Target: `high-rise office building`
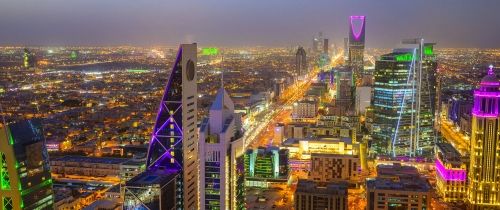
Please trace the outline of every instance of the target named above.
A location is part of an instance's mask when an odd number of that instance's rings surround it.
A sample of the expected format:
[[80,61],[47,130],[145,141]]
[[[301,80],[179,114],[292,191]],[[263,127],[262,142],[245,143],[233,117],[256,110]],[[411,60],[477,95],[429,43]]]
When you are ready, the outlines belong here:
[[414,128],[413,116],[415,112],[412,106],[414,97],[414,88],[411,81],[415,62],[416,49],[396,49],[393,53],[382,55],[380,60],[376,61],[374,76],[375,80],[372,104],[374,116],[373,127],[373,140],[372,149],[378,153],[396,155],[403,155],[410,154],[415,133]]
[[23,52],[23,67],[27,69],[30,69],[35,67],[35,62],[36,64],[35,57],[34,53],[30,51],[29,51],[26,47]]
[[414,141],[413,146],[410,151],[410,155],[421,155],[430,157],[434,150],[436,136],[434,132],[435,113],[436,101],[436,85],[437,64],[434,52],[434,43],[424,43],[424,39],[420,38],[415,39],[407,39],[403,40],[403,44],[410,44],[417,45],[417,51],[416,62],[414,66],[414,74],[412,77],[412,81],[415,85],[414,102],[413,106],[415,110],[413,125],[415,129]]
[[323,42],[323,52],[324,54],[328,54],[329,52],[329,41],[328,39],[324,39]]
[[323,33],[321,32],[319,32],[318,35],[313,37],[313,48],[312,50],[314,54],[318,54],[323,52],[323,41],[324,41],[323,37]]
[[500,83],[493,71],[493,66],[490,66],[488,73],[481,81],[479,89],[474,91],[474,104],[472,112],[472,130],[470,158],[470,162],[468,176],[468,182],[469,186],[468,193],[468,200],[471,205],[471,209],[477,210],[481,209],[496,209],[500,208],[500,197],[499,193],[500,185],[500,162],[498,159],[498,149],[500,146],[500,130],[499,125],[500,115],[499,111],[500,99]]
[[308,73],[307,71],[308,67],[307,62],[306,53],[303,47],[299,47],[296,53],[296,62],[295,67],[296,71],[296,75],[300,76],[304,75]]
[[334,75],[336,90],[335,105],[343,112],[350,110],[353,110],[354,106],[354,92],[355,86],[354,82],[353,73],[350,69],[346,68],[341,68],[339,69],[334,69]]
[[[412,150],[412,154],[428,156],[432,153],[434,149],[436,136],[434,131],[436,103],[436,85],[437,63],[433,48],[434,44],[430,43],[423,43],[419,48],[417,52],[421,53],[421,59],[417,59],[417,63],[415,71],[415,82],[417,91],[416,94],[416,105],[417,110],[415,122],[416,122],[416,135],[415,146]],[[420,68],[421,65],[421,72]]]
[[[147,155],[146,171],[135,178],[126,183],[125,209],[146,208],[140,206],[160,206],[163,210],[168,206],[188,210],[199,209],[199,199],[198,176],[199,172],[197,118],[197,76],[196,72],[197,54],[197,44],[181,44],[170,77],[160,104]],[[163,186],[171,186],[175,182],[176,193],[143,193],[154,190],[142,189],[137,191],[127,190],[127,186],[131,189],[153,187],[161,191]],[[132,194],[127,197],[127,193]],[[170,204],[175,201],[175,205]]]
[[296,210],[321,210],[325,209],[332,210],[348,210],[347,189],[347,183],[336,183],[332,182],[324,183],[317,183],[313,181],[309,180],[304,180],[300,179],[297,184],[297,188],[294,194],[294,206]]
[[39,209],[44,210],[53,209],[54,200],[51,175],[49,166],[48,153],[45,145],[45,141],[40,120],[34,119],[35,120],[23,121],[7,125],[0,124],[0,156],[1,160],[0,169],[0,203],[3,210]]
[[360,76],[363,72],[364,60],[365,36],[365,30],[366,20],[365,16],[350,16],[350,21],[349,26],[350,24],[349,35],[349,64],[354,72],[356,76],[356,78],[360,78]]
[[417,48],[407,49],[396,49],[393,53],[385,55],[377,62],[374,75],[375,80],[373,100],[375,119],[374,118],[375,138],[376,148],[391,148],[389,153],[393,155],[430,156],[434,151],[435,140],[436,136],[434,131],[436,96],[436,77],[437,63],[433,48],[434,44],[430,43],[423,43],[423,39],[414,39],[413,43],[419,44]]
[[238,186],[238,179],[244,174],[238,173],[237,162],[237,158],[241,157],[244,152],[244,148],[241,128],[236,121],[241,121],[240,115],[235,115],[233,102],[224,88],[220,88],[212,105],[209,112],[209,117],[204,119],[201,124],[199,133],[200,167],[200,207],[207,210],[224,209],[244,209],[244,200],[237,200],[242,196],[237,196],[237,192],[244,186]]
[[349,38],[344,38],[344,60],[348,61],[349,57]]

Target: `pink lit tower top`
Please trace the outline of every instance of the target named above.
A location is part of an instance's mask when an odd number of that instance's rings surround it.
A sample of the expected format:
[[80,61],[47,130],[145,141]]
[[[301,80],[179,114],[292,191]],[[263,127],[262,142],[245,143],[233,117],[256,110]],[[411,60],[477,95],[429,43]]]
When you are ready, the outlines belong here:
[[500,146],[500,121],[499,109],[500,103],[500,83],[493,71],[493,66],[489,66],[488,74],[482,79],[479,85],[479,89],[474,91],[474,106],[472,112],[472,134],[470,152],[470,164],[468,176],[469,187],[468,192],[468,199],[471,205],[471,209],[497,208],[500,207],[500,169],[500,158],[497,157],[497,151]]

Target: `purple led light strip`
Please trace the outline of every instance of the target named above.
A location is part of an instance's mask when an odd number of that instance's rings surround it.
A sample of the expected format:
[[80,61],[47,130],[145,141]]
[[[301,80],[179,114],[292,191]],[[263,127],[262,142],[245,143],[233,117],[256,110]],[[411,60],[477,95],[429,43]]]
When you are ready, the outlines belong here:
[[500,97],[500,92],[488,92],[477,90],[474,91],[474,96],[485,97],[496,97],[494,98]]
[[436,169],[440,176],[441,177],[445,180],[448,181],[465,181],[466,179],[466,171],[463,169],[446,169],[438,158],[435,162]]
[[[158,138],[160,131],[166,128],[168,121],[173,121],[175,129],[179,131],[182,134],[182,130],[174,120],[172,120],[172,116],[168,117],[170,118],[164,122],[159,122],[160,115],[170,113],[164,102],[167,100],[167,95],[170,89],[171,84],[173,80],[174,75],[174,71],[176,71],[176,65],[181,61],[182,53],[182,47],[179,47],[178,53],[171,72],[166,88],[165,86],[164,94],[158,110],[154,128],[152,136],[150,142],[148,150],[147,167],[150,168],[155,168],[159,167],[159,163],[161,163],[166,158],[172,159],[173,158],[170,154],[173,148],[166,148],[165,147]],[[166,151],[162,154],[155,160],[150,160],[152,150],[154,146],[159,146],[163,147]],[[172,145],[174,147],[179,144],[182,140],[182,136]],[[178,169],[182,169],[182,167],[174,158],[174,162]],[[167,112],[164,111],[166,108]],[[179,109],[178,107],[176,111]]]
[[[359,41],[360,37],[363,32],[363,29],[365,21],[365,16],[350,16],[351,30],[353,34],[356,41]],[[358,33],[357,34],[355,30],[354,29],[353,19],[354,21],[355,19],[360,20],[362,21],[361,26],[361,27]]]

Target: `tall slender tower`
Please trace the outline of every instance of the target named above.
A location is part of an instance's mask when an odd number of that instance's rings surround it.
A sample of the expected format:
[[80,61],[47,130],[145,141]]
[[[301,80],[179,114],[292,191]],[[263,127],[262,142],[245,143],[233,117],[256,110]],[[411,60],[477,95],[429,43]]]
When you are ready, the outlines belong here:
[[307,73],[307,68],[308,68],[307,64],[306,53],[303,47],[299,47],[296,53],[296,75],[301,76]]
[[349,64],[354,72],[358,79],[362,73],[364,64],[364,59],[365,37],[365,26],[366,20],[365,16],[350,16],[349,43]]
[[7,125],[0,124],[0,202],[2,210],[38,209],[43,210],[53,209],[54,195],[53,197],[52,183],[47,150],[45,146],[45,141],[40,120],[36,119],[35,120],[23,121]]
[[179,192],[178,197],[179,207],[186,210],[199,209],[198,176],[199,172],[198,149],[197,116],[197,76],[196,72],[197,54],[197,46],[195,42],[192,44],[182,44],[179,49],[178,54],[168,81],[160,106],[149,147],[147,158],[147,171],[153,171],[158,170],[168,172],[179,173]]
[[243,155],[244,149],[241,128],[241,118],[234,113],[234,105],[224,88],[220,88],[212,105],[209,112],[209,117],[204,119],[200,127],[200,136],[199,140],[200,150],[200,207],[207,210],[224,209],[244,209],[244,195],[237,193],[242,191],[243,188],[241,180],[243,175],[243,170],[238,171],[237,164],[237,159]]
[[422,39],[418,52],[420,53],[422,59],[418,59],[418,66],[422,68],[416,70],[416,81],[417,91],[416,95],[417,100],[416,107],[417,105],[416,121],[415,119],[416,124],[417,136],[412,151],[412,155],[419,155],[428,156],[433,153],[435,145],[435,140],[436,136],[434,132],[436,97],[436,85],[437,63],[433,48],[434,43],[423,43]]
[[472,112],[472,132],[470,158],[470,163],[468,177],[469,186],[468,191],[468,199],[471,205],[471,209],[477,210],[490,209],[496,209],[500,208],[500,161],[498,157],[498,149],[500,146],[500,115],[499,111],[500,101],[500,83],[493,71],[493,66],[490,66],[488,73],[481,81],[479,89],[474,91],[474,104]]

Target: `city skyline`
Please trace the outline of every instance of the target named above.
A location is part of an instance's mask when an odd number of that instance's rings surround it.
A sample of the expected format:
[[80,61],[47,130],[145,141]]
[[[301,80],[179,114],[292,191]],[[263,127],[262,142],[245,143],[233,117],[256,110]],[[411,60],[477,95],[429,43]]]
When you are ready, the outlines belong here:
[[[343,38],[348,36],[345,30],[350,15],[365,15],[369,17],[367,24],[367,48],[390,48],[399,47],[399,42],[402,38],[423,37],[430,41],[440,43],[440,48],[451,47],[467,47],[490,48],[500,47],[500,24],[495,17],[495,13],[500,7],[495,1],[486,0],[478,4],[467,0],[453,1],[428,1],[380,2],[362,0],[345,2],[334,1],[294,2],[277,1],[269,2],[243,2],[213,1],[167,2],[153,1],[137,3],[112,0],[104,3],[95,1],[72,1],[50,0],[42,4],[34,1],[13,2],[8,4],[2,4],[0,11],[3,17],[0,21],[0,45],[173,45],[194,42],[217,46],[248,46],[252,45],[273,46],[285,46],[300,45],[310,47],[311,34],[322,31],[331,44],[341,45]],[[185,15],[187,11],[191,13],[179,23],[175,17]]]
[[500,23],[495,16],[500,4],[485,0],[480,4],[463,0],[377,1],[361,0],[273,1],[231,2],[227,0],[213,1],[166,2],[155,0],[140,3],[114,0],[99,1],[28,0],[0,5],[0,126],[0,205],[2,210],[40,209],[179,210],[237,210],[256,209],[301,210],[323,209],[334,210],[437,210],[458,209],[479,210],[500,209],[500,163],[500,79]]

